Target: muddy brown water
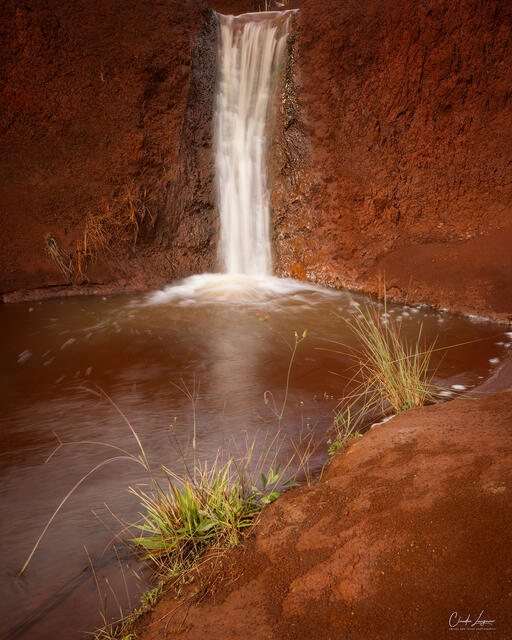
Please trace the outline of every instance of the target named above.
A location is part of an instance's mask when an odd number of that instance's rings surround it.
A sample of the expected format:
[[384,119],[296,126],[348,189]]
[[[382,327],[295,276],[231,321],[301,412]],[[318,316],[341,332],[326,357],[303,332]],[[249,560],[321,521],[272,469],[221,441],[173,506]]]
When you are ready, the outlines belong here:
[[[139,466],[126,462],[111,463],[87,479],[55,518],[23,577],[16,575],[52,511],[76,481],[110,454],[98,444],[68,444],[45,464],[59,437],[64,442],[108,442],[136,453],[135,442],[122,418],[108,402],[89,392],[97,386],[109,394],[131,421],[155,467],[162,463],[179,473],[190,456],[193,415],[191,403],[173,384],[196,388],[197,452],[202,460],[213,460],[219,448],[234,452],[243,450],[245,441],[256,439],[258,451],[277,429],[277,421],[263,401],[264,391],[271,390],[278,404],[282,401],[290,352],[282,337],[293,341],[294,331],[309,333],[297,352],[281,433],[288,438],[279,454],[283,460],[291,455],[292,444],[311,431],[318,448],[309,465],[314,472],[325,463],[333,408],[343,393],[344,378],[352,373],[353,361],[329,348],[338,349],[330,340],[356,345],[347,323],[358,311],[358,305],[377,304],[362,296],[320,289],[282,280],[195,276],[172,288],[150,295],[84,297],[0,306],[2,335],[1,494],[2,518],[0,625],[2,638],[38,639],[77,638],[99,625],[99,603],[87,555],[96,569],[103,590],[107,578],[121,605],[135,604],[143,585],[128,572],[137,568],[120,544],[118,560],[110,542],[121,526],[109,512],[130,523],[137,519],[138,505],[126,487],[147,481]],[[455,316],[445,312],[389,305],[389,316],[401,320],[404,334],[414,338],[421,324],[428,340],[436,338],[438,348],[480,339],[480,341],[435,353],[436,381],[448,394],[478,385],[495,370],[510,348],[512,334],[491,322]],[[111,593],[106,604],[111,614],[117,607]],[[118,562],[127,571],[126,586]]]

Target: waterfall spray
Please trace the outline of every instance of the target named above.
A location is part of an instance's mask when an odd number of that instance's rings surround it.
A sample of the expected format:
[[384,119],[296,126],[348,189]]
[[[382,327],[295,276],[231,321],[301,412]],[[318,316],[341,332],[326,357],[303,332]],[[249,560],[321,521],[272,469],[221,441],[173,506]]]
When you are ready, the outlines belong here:
[[293,11],[244,14],[236,17],[219,15],[220,32],[218,50],[219,77],[215,106],[215,123],[214,127],[217,197],[221,223],[219,258],[227,274],[272,275],[269,202],[267,172],[268,123],[276,82],[282,66]]

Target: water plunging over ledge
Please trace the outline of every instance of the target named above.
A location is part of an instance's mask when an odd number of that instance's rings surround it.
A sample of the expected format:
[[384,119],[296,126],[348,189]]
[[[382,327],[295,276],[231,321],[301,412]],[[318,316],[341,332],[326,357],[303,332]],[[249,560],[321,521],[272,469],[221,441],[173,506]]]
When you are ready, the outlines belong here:
[[232,16],[218,15],[220,31],[218,47],[218,82],[215,106],[214,130],[217,195],[221,224],[219,259],[227,274],[271,275],[272,268],[267,167],[268,132],[274,94],[284,59],[293,11],[255,13]]

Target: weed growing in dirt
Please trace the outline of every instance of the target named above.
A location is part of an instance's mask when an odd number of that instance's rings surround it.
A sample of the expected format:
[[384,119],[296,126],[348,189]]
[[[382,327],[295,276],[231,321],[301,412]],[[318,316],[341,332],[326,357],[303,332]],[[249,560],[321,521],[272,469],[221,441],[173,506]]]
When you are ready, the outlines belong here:
[[122,616],[120,620],[112,623],[108,622],[106,617],[102,612],[103,622],[103,626],[93,634],[95,640],[134,640],[137,636],[131,630],[136,621],[151,610],[155,606],[163,592],[164,585],[161,581],[157,586],[144,592],[141,596],[139,606],[131,611],[128,615]]
[[335,438],[329,445],[328,453],[331,455],[354,439],[361,437],[361,429],[364,425],[364,421],[368,411],[363,407],[355,408],[355,401],[344,407],[338,406],[335,412],[333,423],[335,434]]

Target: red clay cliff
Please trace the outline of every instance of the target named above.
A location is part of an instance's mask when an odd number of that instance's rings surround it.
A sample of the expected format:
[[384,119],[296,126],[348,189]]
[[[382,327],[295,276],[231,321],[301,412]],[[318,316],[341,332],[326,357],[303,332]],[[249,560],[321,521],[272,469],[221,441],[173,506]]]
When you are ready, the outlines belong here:
[[[287,123],[299,150],[275,166],[274,225],[277,273],[375,292],[384,279],[392,296],[508,319],[512,315],[511,260],[512,152],[512,9],[509,2],[372,0],[367,2],[299,1],[292,70],[294,106]],[[144,288],[199,271],[216,269],[217,220],[213,182],[211,130],[215,30],[205,2],[108,2],[100,4],[28,1],[21,4],[10,0],[2,8],[2,112],[0,292],[8,293],[46,288],[51,292],[72,291],[71,286]],[[258,8],[253,2],[214,2],[214,9],[235,13]]]
[[[309,162],[295,188],[289,190],[278,238],[282,273],[301,275],[322,283],[373,290],[385,279],[390,295],[481,314],[494,313],[510,319],[512,308],[512,124],[512,6],[507,2],[447,1],[443,0],[410,2],[402,0],[358,2],[304,2],[300,4],[296,46],[297,92],[303,129],[311,147]],[[301,208],[289,203],[294,195],[301,198]]]

